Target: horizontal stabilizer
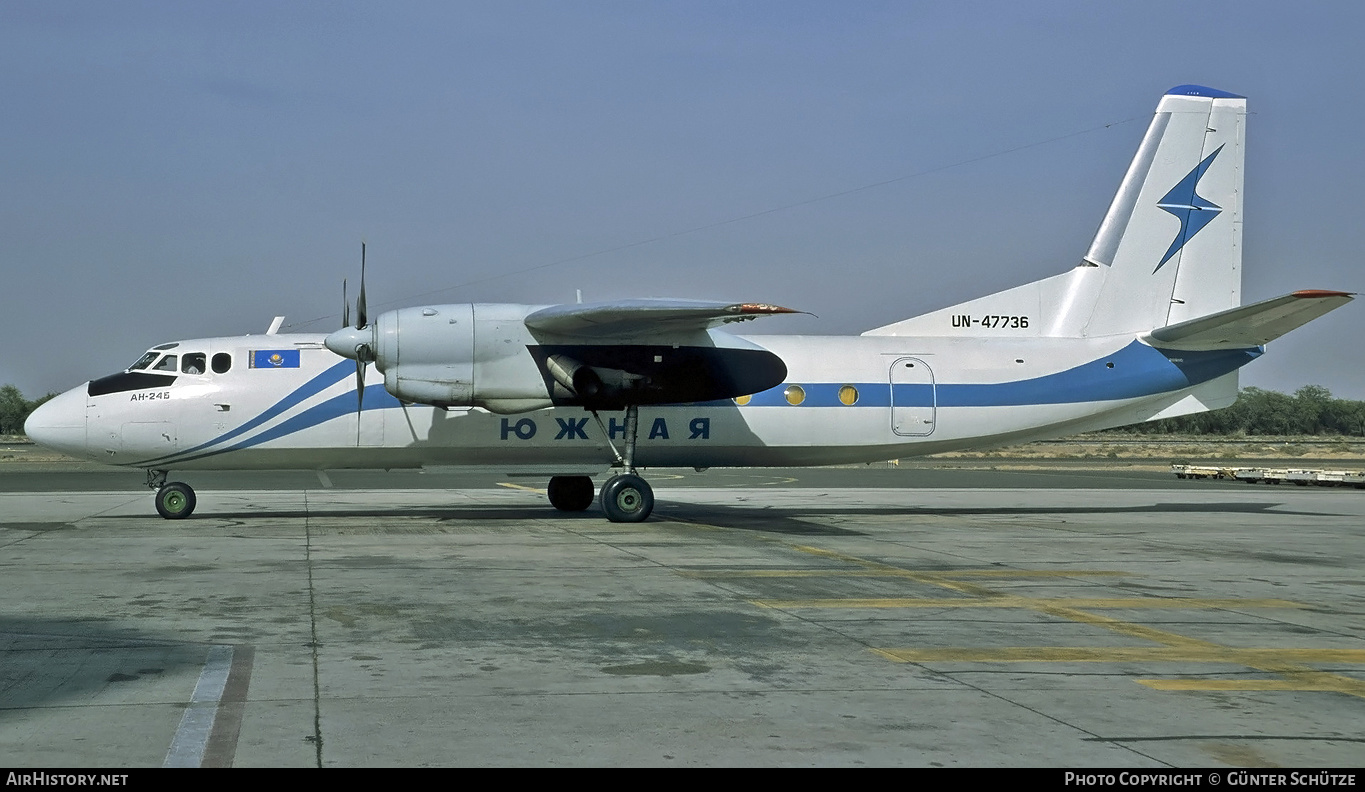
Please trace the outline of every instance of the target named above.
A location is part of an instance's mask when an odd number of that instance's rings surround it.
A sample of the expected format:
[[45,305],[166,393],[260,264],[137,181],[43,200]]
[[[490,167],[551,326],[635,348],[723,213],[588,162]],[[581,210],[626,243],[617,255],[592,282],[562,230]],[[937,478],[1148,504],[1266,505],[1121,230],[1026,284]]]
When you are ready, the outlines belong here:
[[1292,330],[1349,302],[1355,295],[1346,292],[1319,290],[1303,290],[1288,295],[1234,308],[1156,329],[1142,337],[1143,341],[1157,348],[1183,350],[1211,350],[1245,348],[1260,346],[1285,334]]
[[525,325],[530,330],[558,335],[591,338],[633,338],[673,333],[697,332],[728,323],[740,322],[767,315],[802,313],[793,309],[761,303],[730,303],[706,301],[667,299],[630,299],[601,303],[556,305],[533,312],[525,317]]

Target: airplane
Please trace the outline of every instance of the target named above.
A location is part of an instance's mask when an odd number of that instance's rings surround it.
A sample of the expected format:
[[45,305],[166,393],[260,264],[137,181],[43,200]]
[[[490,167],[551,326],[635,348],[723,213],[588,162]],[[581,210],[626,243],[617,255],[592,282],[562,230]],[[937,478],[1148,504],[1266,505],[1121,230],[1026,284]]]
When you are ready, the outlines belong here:
[[[585,511],[596,499],[611,522],[639,522],[651,515],[655,496],[639,470],[650,467],[810,466],[867,462],[1018,443],[1217,409],[1237,400],[1239,369],[1263,354],[1266,343],[1352,300],[1347,291],[1305,290],[1247,305],[1241,303],[1245,96],[1184,84],[1166,92],[1086,254],[1075,267],[1059,274],[848,337],[733,334],[723,327],[796,311],[767,303],[647,299],[563,305],[473,304],[416,306],[384,312],[368,321],[363,270],[353,326],[344,294],[343,327],[329,334],[279,334],[280,317],[266,334],[184,340],[154,346],[128,368],[60,394],[31,413],[25,432],[38,443],[74,456],[146,470],[158,513],[169,519],[189,517],[198,502],[190,485],[167,481],[169,470],[403,468],[458,465],[498,466],[548,478],[547,499],[559,511]],[[592,475],[613,472],[597,492]]]

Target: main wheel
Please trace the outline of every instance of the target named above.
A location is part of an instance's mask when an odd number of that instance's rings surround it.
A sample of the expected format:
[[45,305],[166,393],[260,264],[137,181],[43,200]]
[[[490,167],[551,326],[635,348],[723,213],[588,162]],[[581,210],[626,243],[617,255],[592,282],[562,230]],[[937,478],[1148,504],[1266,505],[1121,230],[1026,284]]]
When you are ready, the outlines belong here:
[[562,511],[583,511],[591,506],[596,493],[592,480],[587,476],[555,476],[550,479],[547,488],[547,494],[552,507]]
[[157,492],[155,498],[156,509],[163,518],[170,519],[182,519],[193,513],[196,505],[196,497],[192,488],[187,484],[180,482],[172,482],[162,486]]
[[613,522],[640,522],[645,520],[652,511],[654,500],[652,490],[646,481],[634,474],[621,474],[610,479],[603,486],[601,492],[601,503],[608,519]]

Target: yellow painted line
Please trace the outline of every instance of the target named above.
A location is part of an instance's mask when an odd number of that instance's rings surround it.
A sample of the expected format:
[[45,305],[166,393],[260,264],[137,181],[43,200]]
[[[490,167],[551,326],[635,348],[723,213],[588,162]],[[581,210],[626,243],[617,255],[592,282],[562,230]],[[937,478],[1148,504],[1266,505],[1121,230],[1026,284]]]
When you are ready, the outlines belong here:
[[783,578],[801,578],[834,576],[849,577],[876,577],[881,578],[890,577],[885,573],[866,570],[849,570],[815,569],[801,570],[780,569],[776,570],[735,570],[713,571],[678,571],[681,576],[699,579]]
[[1236,664],[1281,676],[1274,680],[1138,680],[1153,689],[1184,690],[1267,690],[1336,692],[1365,698],[1365,681],[1311,668],[1302,663],[1340,663],[1365,664],[1365,649],[1235,648],[1094,613],[1085,609],[1211,608],[1307,608],[1303,604],[1278,599],[1148,598],[1037,598],[1009,595],[958,579],[970,577],[1002,579],[1119,576],[1129,573],[1085,570],[1014,570],[1006,569],[918,572],[813,546],[788,545],[800,552],[853,565],[860,570],[743,570],[692,573],[698,576],[763,577],[812,577],[822,575],[841,575],[851,577],[894,577],[946,588],[970,596],[958,598],[906,598],[754,600],[753,605],[768,608],[896,608],[931,607],[1024,608],[1081,624],[1103,628],[1117,634],[1160,644],[1154,647],[1032,647],[909,649],[872,649],[874,653],[896,662],[1201,662]]
[[[689,518],[667,515],[660,515],[656,513],[654,517],[682,525],[686,525],[690,527],[711,531],[722,531],[727,529],[711,524],[694,520]],[[691,577],[698,576],[688,572],[679,572],[680,575]]]
[[766,608],[1005,608],[1023,608],[1044,611],[1060,608],[1131,609],[1272,608],[1305,608],[1309,606],[1290,601],[1271,599],[1146,598],[1035,598],[1002,595],[988,598],[869,598],[786,600],[752,600],[752,604]]
[[797,578],[831,576],[877,578],[933,577],[937,580],[950,580],[961,577],[1026,578],[1059,578],[1101,576],[1127,576],[1133,573],[1101,571],[1056,572],[1021,570],[1011,572],[998,570],[967,570],[947,572],[924,572],[908,570],[844,569],[825,568],[821,569],[779,569],[731,570],[679,572],[685,576],[699,578],[777,578],[788,577]]
[[1219,648],[1216,644],[1172,632],[1145,626],[1084,610],[1058,605],[1040,605],[1036,611],[1075,622],[1104,628],[1120,634],[1170,646],[1193,648]]
[[541,494],[545,494],[546,490],[542,488],[537,488],[506,482],[499,482],[498,486]]
[[977,648],[955,647],[932,649],[873,649],[878,655],[901,662],[1198,662],[1226,663],[1256,667],[1271,661],[1365,664],[1365,650],[1343,649],[1256,648],[1162,646],[1158,647],[1023,647]]
[[1077,570],[1071,571],[1055,570],[992,570],[952,570],[937,572],[926,572],[921,574],[938,575],[946,578],[961,577],[1029,578],[1101,577],[1131,576],[1135,573],[1121,571],[1093,570]]
[[1135,682],[1158,690],[1189,691],[1299,691],[1334,692],[1365,697],[1365,681],[1337,675],[1326,675],[1332,679],[1311,681],[1267,679],[1259,680],[1139,679]]
[[930,574],[913,572],[902,568],[820,548],[802,545],[792,545],[793,549],[816,556],[838,560],[871,570],[875,570],[895,576],[982,597],[995,597],[997,593],[989,589],[969,583],[963,583]]

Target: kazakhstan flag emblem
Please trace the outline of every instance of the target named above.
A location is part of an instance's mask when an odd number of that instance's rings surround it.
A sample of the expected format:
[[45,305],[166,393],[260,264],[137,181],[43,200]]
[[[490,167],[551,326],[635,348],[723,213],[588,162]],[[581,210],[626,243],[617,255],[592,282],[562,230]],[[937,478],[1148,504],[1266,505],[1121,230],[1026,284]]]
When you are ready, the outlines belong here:
[[289,350],[258,350],[252,351],[250,358],[252,368],[264,369],[277,368],[300,368],[300,352],[297,348]]

